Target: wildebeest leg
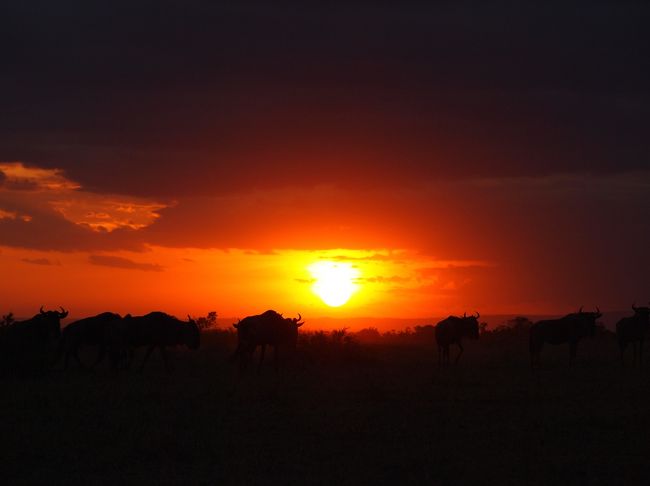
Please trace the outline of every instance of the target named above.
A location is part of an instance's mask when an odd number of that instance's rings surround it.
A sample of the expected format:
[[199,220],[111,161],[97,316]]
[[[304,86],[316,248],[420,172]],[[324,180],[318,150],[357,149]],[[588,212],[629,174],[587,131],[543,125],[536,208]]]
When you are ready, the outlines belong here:
[[162,357],[165,369],[168,373],[172,371],[168,357],[168,354],[165,346],[160,346],[159,349],[160,349],[160,353]]
[[570,345],[570,358],[569,362],[570,366],[574,364],[574,362],[577,352],[577,342],[571,342]]
[[86,368],[84,364],[82,362],[79,356],[78,351],[79,353],[79,348],[74,348],[72,351],[72,355],[76,362],[80,368],[84,369]]
[[464,351],[464,349],[460,341],[457,344],[459,348],[459,351],[457,356],[455,360],[455,364],[457,364],[460,358]]
[[260,374],[262,365],[264,358],[265,354],[266,344],[262,344],[261,347],[260,357],[257,370],[257,373]]
[[106,346],[101,345],[99,348],[98,356],[91,366],[93,368],[94,368],[102,362],[105,357],[106,353]]
[[71,352],[68,350],[66,350],[64,356],[64,370],[67,370],[69,365],[69,360]]
[[624,360],[624,353],[627,346],[627,344],[625,341],[621,340],[619,340],[619,347],[620,351],[621,365],[625,366],[624,365],[625,363]]
[[151,345],[147,350],[147,351],[143,360],[142,364],[140,368],[140,371],[144,371],[143,370],[148,359],[150,355],[155,348],[156,347],[155,345]]

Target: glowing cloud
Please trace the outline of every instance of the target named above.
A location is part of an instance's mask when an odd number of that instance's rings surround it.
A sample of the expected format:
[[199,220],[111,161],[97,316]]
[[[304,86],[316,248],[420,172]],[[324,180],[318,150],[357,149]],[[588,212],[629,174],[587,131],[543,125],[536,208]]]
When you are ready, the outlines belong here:
[[[96,232],[111,232],[117,229],[126,229],[139,230],[152,224],[159,216],[158,211],[169,206],[146,198],[94,193],[82,189],[81,185],[68,179],[60,169],[47,169],[26,166],[20,162],[0,162],[0,174],[2,174],[2,183],[0,193],[15,206],[23,206],[27,209],[41,210],[45,208],[56,211],[70,222]],[[31,215],[0,209],[0,219],[31,221]]]

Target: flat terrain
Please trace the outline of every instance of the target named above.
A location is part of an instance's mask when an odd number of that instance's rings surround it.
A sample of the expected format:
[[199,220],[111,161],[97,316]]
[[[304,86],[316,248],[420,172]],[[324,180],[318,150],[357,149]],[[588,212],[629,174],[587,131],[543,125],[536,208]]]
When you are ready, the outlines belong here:
[[605,335],[581,342],[576,365],[569,369],[567,348],[544,348],[541,371],[535,376],[529,368],[525,339],[486,339],[469,344],[459,366],[438,370],[433,345],[368,345],[344,350],[329,345],[303,350],[299,365],[276,374],[269,363],[258,377],[253,369],[242,375],[226,361],[233,344],[223,334],[207,332],[200,352],[174,351],[175,372],[166,375],[157,352],[143,373],[100,367],[94,371],[57,369],[39,378],[2,377],[0,436],[3,483],[138,484],[208,483],[245,484],[445,484],[462,483],[507,484],[647,484],[650,479],[650,369],[621,368],[612,336]]

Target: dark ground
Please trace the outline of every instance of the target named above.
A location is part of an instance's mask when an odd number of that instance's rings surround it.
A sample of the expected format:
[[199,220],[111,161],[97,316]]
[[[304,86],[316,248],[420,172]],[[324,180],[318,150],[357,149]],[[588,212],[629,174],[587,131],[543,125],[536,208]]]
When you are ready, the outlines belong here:
[[221,333],[204,333],[202,350],[195,352],[177,350],[174,354],[175,372],[167,376],[157,352],[143,373],[122,370],[116,374],[104,367],[93,372],[57,370],[38,378],[1,378],[0,461],[4,483],[137,484],[207,483],[246,484],[446,484],[461,483],[508,484],[647,484],[650,479],[650,370],[622,369],[613,337],[606,335],[582,342],[575,367],[569,369],[567,348],[545,348],[538,377],[529,370],[526,343],[523,339],[484,339],[468,346],[459,366],[438,370],[432,345],[370,345],[343,350],[325,346],[304,349],[301,369],[286,369],[277,375],[269,364],[258,377],[252,370],[242,377],[226,360],[232,345]]

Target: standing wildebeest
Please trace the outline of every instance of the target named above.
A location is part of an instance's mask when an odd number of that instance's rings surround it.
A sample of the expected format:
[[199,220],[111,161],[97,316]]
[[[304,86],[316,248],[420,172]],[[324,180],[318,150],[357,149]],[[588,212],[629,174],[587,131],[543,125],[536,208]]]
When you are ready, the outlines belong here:
[[597,306],[596,312],[582,312],[582,306],[577,313],[573,313],[557,319],[542,320],[535,323],[530,327],[529,342],[529,348],[531,360],[531,368],[540,363],[540,356],[544,343],[548,343],[554,345],[568,343],[570,351],[570,366],[574,362],[577,350],[577,346],[580,339],[587,336],[594,337],[596,329],[596,320],[602,316]]
[[298,335],[298,328],[304,324],[300,314],[295,318],[285,318],[274,310],[269,310],[260,315],[249,316],[232,325],[237,329],[238,339],[238,347],[232,356],[231,360],[240,359],[240,369],[243,368],[254,352],[257,346],[261,346],[261,352],[257,371],[259,374],[264,359],[266,344],[274,347],[274,360],[276,371],[278,370],[280,348],[291,353],[295,351]]
[[635,312],[634,316],[622,318],[616,325],[616,331],[621,357],[621,362],[624,363],[623,358],[625,349],[630,342],[633,346],[633,363],[636,364],[637,360],[637,342],[638,344],[638,349],[639,365],[642,365],[642,361],[643,347],[646,335],[650,326],[650,307],[637,307],[632,304],[632,308]]
[[103,360],[107,349],[106,337],[112,330],[108,328],[112,326],[117,326],[121,318],[119,314],[108,312],[75,321],[64,328],[59,343],[57,355],[57,362],[64,354],[64,369],[68,368],[69,360],[71,356],[81,368],[84,366],[79,357],[79,350],[85,346],[94,346],[98,347],[98,354],[97,358],[93,364],[93,367]]
[[[142,346],[148,347],[140,369],[142,371],[150,355],[157,346],[160,350],[166,371],[171,371],[166,350],[167,346],[185,345],[189,348],[195,350],[200,347],[200,332],[196,322],[189,318],[189,322],[184,322],[163,312],[152,312],[146,315],[134,317],[128,315],[120,321],[118,340],[130,349],[132,358],[133,349]],[[109,345],[114,355],[116,351],[116,341],[114,338]]]
[[459,348],[459,352],[455,360],[457,364],[464,350],[461,342],[462,338],[479,339],[479,328],[478,319],[480,315],[477,311],[476,316],[467,316],[465,312],[463,317],[450,316],[436,324],[435,331],[435,336],[438,348],[439,364],[441,366],[449,363],[450,345],[455,343]]
[[44,311],[41,306],[40,313],[27,320],[14,322],[2,328],[0,335],[0,352],[3,359],[16,363],[20,362],[24,365],[43,368],[46,362],[50,344],[60,337],[61,333],[60,320],[68,316],[68,312],[61,307],[61,312],[55,311]]

